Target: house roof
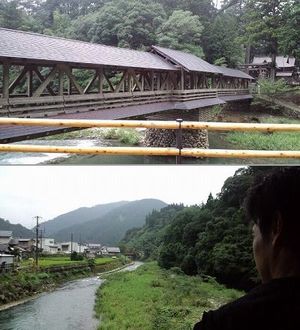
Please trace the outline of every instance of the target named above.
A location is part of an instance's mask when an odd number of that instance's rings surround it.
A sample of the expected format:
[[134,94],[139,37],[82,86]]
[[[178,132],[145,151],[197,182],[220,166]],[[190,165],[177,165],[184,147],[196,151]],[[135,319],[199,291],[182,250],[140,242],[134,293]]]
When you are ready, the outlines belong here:
[[0,244],[0,251],[8,251],[8,246],[9,248],[8,244]]
[[246,73],[240,70],[228,68],[227,67],[215,66],[224,76],[231,77],[246,79],[255,79]]
[[106,248],[107,252],[116,253],[120,253],[120,248],[116,247],[108,247]]
[[293,72],[277,72],[276,75],[278,77],[291,77],[293,74]]
[[[277,68],[291,68],[295,66],[295,58],[293,57],[277,56],[276,59],[276,64]],[[259,65],[271,63],[272,61],[271,57],[265,56],[255,56],[252,63],[250,64],[254,64]]]
[[192,71],[203,72],[208,73],[221,74],[221,72],[213,65],[192,54],[187,53],[185,52],[172,49],[165,48],[157,46],[152,46],[152,49],[159,54],[164,57],[176,64],[184,67],[185,70]]
[[7,237],[8,238],[12,236],[12,231],[0,231],[0,237]]
[[157,70],[176,70],[176,68],[159,57],[152,53],[127,49],[80,41],[39,34],[15,30],[0,28],[0,57],[7,57],[17,59],[38,60],[56,62],[63,62],[90,65],[101,65],[117,67],[141,68]]

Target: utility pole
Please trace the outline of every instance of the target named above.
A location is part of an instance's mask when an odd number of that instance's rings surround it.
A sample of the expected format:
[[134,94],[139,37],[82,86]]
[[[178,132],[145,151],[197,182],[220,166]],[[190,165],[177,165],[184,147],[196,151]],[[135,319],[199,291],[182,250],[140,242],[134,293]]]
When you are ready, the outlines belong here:
[[36,270],[38,267],[38,252],[39,246],[38,248],[39,232],[39,219],[43,218],[39,216],[35,216],[34,218],[36,219],[36,239],[35,254],[35,258]]
[[71,255],[73,251],[73,233],[71,233]]
[[81,253],[81,233],[80,233],[79,246],[79,253]]

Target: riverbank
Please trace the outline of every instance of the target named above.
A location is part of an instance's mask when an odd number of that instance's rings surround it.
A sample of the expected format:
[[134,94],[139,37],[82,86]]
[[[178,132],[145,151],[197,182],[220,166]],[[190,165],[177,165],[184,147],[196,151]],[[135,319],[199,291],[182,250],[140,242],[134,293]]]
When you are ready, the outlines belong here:
[[192,329],[193,326],[201,316],[204,311],[214,309],[241,296],[244,293],[231,289],[227,289],[212,279],[203,279],[199,277],[193,277],[185,275],[177,268],[169,271],[159,268],[155,262],[142,265],[136,271],[113,274],[110,275],[98,291],[96,301],[95,309],[97,317],[102,321],[98,329],[108,330],[127,329],[137,330],[141,329],[145,330],[156,329],[164,330],[167,329]]
[[52,291],[64,283],[78,279],[88,277],[96,274],[97,273],[102,273],[119,268],[124,264],[119,260],[115,260],[104,264],[95,264],[91,266],[86,265],[85,267],[81,266],[77,268],[67,269],[63,266],[54,272],[46,271],[42,269],[38,272],[21,271],[15,274],[4,274],[0,276],[0,311],[25,302],[36,297],[43,292]]

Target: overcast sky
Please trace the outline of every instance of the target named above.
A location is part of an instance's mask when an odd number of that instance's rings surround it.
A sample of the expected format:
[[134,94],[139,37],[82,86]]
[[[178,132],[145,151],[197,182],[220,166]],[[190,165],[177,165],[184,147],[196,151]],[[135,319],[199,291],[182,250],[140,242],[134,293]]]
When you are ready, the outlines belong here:
[[32,227],[34,223],[33,217],[37,215],[42,216],[44,221],[51,219],[59,215],[84,206],[89,207],[99,204],[125,200],[131,201],[146,198],[156,198],[168,203],[183,203],[187,205],[199,204],[206,201],[210,191],[215,196],[220,190],[226,178],[232,175],[240,167],[228,166],[58,166],[0,166],[0,180],[1,184],[0,199],[0,217],[9,220],[13,223],[20,223],[27,227]]

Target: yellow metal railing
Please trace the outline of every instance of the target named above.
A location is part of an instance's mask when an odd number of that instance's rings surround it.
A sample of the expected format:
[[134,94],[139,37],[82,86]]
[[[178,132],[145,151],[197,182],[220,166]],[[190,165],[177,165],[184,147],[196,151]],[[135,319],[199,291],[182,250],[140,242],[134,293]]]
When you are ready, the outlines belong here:
[[107,155],[140,155],[163,156],[225,158],[289,158],[300,159],[300,151],[274,151],[252,150],[233,150],[209,149],[181,148],[181,138],[182,130],[188,129],[193,130],[229,131],[268,132],[300,132],[300,124],[269,124],[235,123],[205,122],[192,122],[188,121],[184,122],[180,120],[174,121],[148,121],[126,120],[90,120],[48,119],[0,118],[0,129],[2,125],[37,126],[79,128],[105,127],[126,128],[143,128],[166,129],[172,129],[177,131],[177,147],[172,148],[140,147],[63,147],[22,145],[10,144],[0,144],[0,152],[36,152],[82,154]]

